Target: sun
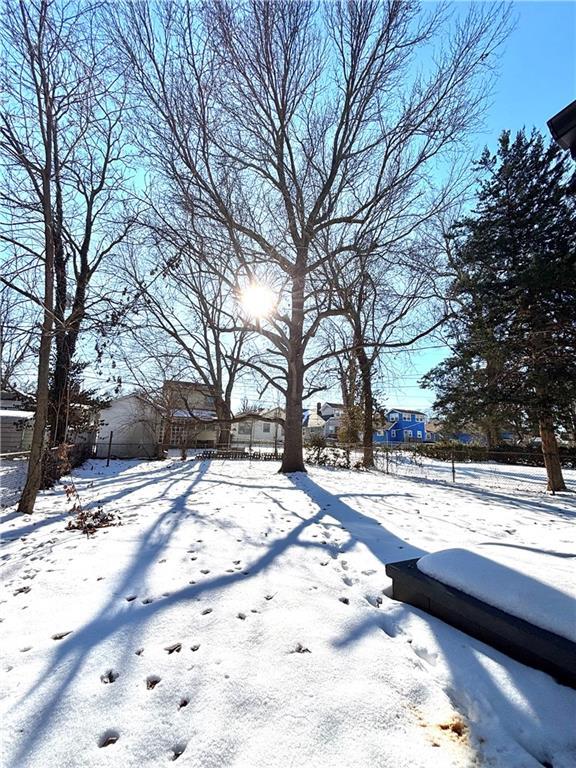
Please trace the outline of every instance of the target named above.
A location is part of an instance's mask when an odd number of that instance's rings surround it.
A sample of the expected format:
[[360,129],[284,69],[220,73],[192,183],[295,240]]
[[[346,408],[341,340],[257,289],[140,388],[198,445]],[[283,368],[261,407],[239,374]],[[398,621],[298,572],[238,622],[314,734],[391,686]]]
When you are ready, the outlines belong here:
[[262,284],[252,283],[245,287],[240,294],[240,302],[247,315],[254,319],[259,321],[271,316],[276,309],[277,301],[277,297],[274,291],[267,286]]

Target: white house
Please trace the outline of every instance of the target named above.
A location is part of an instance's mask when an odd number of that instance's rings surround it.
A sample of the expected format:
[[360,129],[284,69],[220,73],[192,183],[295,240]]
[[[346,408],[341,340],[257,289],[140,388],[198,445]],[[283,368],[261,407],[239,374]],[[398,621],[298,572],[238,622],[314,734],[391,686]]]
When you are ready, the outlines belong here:
[[34,419],[34,411],[24,409],[22,402],[16,394],[11,391],[2,390],[0,400],[0,453],[5,454],[30,450]]
[[157,456],[161,427],[161,418],[157,411],[143,398],[136,394],[130,394],[112,401],[109,406],[102,410],[100,416],[100,425],[96,445],[96,456],[100,458],[106,457],[110,446],[111,456],[121,458],[134,458],[139,457],[152,458]]
[[242,421],[233,423],[231,427],[232,443],[237,445],[277,449],[281,449],[284,443],[284,428],[281,423],[267,420],[276,418],[285,419],[285,410],[279,407],[244,415],[249,417]]
[[193,382],[166,381],[161,390],[149,399],[137,394],[130,394],[112,401],[110,405],[101,411],[101,424],[97,441],[97,457],[107,456],[109,445],[111,455],[117,457],[156,457],[161,445],[166,448],[195,447],[214,447],[217,439],[217,425],[208,423],[215,420],[214,400],[204,385]]

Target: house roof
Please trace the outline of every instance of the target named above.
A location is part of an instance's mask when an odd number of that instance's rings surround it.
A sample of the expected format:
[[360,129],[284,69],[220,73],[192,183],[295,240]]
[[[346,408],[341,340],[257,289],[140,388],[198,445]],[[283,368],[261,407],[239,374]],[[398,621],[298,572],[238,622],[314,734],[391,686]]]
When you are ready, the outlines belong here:
[[7,409],[2,409],[0,412],[0,417],[8,419],[19,420],[26,419],[26,420],[34,418],[35,412],[33,411],[26,411]]
[[394,408],[389,408],[386,412],[387,414],[393,412],[401,412],[422,415],[427,415],[423,412],[418,410],[408,408],[400,407],[392,407]]

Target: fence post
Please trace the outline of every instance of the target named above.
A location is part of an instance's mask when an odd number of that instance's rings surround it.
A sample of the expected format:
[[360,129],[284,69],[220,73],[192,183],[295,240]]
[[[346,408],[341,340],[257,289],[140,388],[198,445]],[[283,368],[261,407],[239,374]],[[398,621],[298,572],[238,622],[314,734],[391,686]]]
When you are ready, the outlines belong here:
[[385,452],[386,460],[386,474],[389,474],[389,451],[387,448]]
[[455,483],[455,464],[454,451],[452,451],[451,454],[451,458],[452,478],[452,482]]
[[106,467],[109,467],[111,454],[111,450],[113,435],[113,431],[111,431],[110,434],[108,447]]

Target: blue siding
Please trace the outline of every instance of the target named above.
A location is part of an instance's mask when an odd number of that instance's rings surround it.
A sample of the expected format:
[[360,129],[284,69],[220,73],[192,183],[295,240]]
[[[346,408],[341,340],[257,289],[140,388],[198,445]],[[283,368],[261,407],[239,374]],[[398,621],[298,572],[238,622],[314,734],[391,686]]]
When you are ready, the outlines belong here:
[[[382,434],[374,434],[373,441],[379,444],[399,444],[405,442],[413,441],[424,442],[426,437],[426,425],[425,420],[419,421],[417,416],[423,417],[423,414],[412,413],[407,411],[392,410],[387,413],[387,422],[393,422],[391,427]],[[409,433],[405,437],[405,432]]]

